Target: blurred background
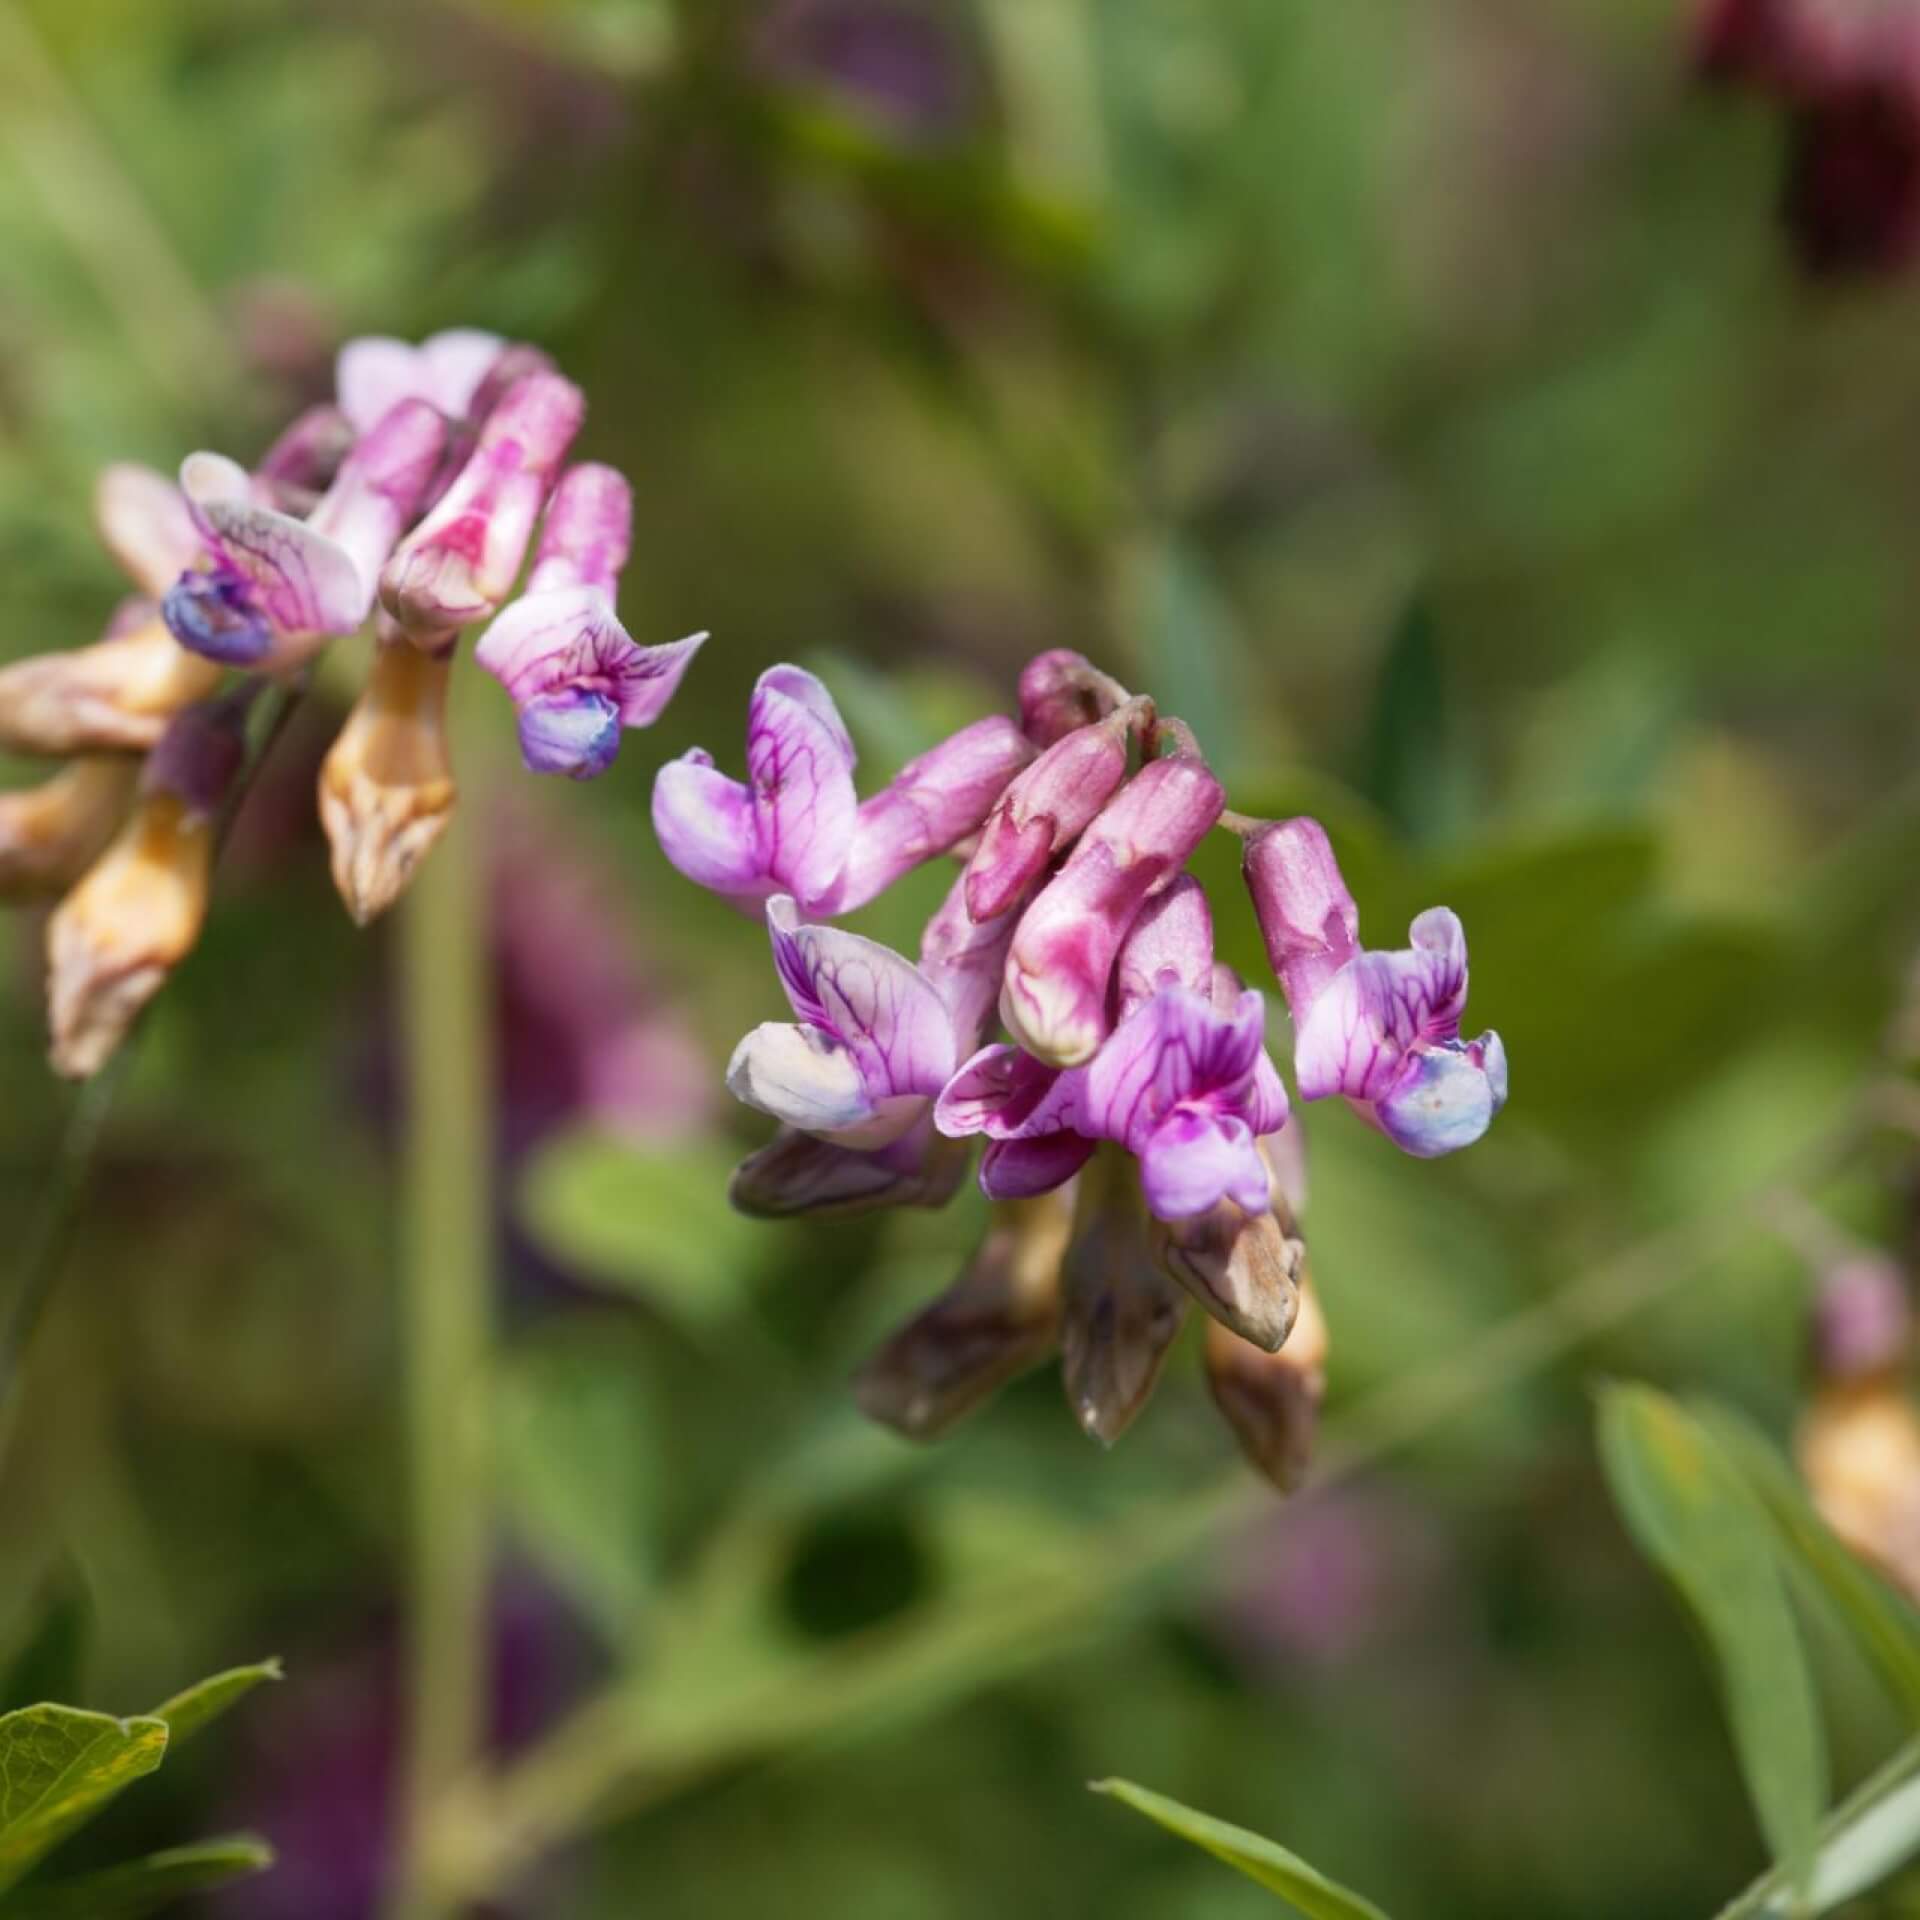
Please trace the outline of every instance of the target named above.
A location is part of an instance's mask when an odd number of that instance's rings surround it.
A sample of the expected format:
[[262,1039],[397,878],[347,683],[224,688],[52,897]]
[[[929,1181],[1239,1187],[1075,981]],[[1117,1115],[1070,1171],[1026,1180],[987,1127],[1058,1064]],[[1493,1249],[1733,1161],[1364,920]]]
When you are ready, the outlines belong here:
[[[1801,1399],[1812,1267],[1780,1238],[1716,1226],[1918,1042],[1899,1014],[1920,923],[1918,298],[1904,272],[1920,103],[1887,79],[1855,116],[1703,78],[1699,17],[1664,0],[0,0],[0,653],[91,641],[121,589],[88,524],[96,468],[215,446],[252,458],[354,334],[477,325],[542,343],[591,397],[583,449],[633,476],[639,521],[621,612],[641,640],[715,633],[672,710],[590,788],[521,776],[498,689],[463,674],[456,746],[489,888],[499,1277],[490,1710],[498,1753],[522,1755],[613,1680],[641,1698],[619,1787],[498,1895],[500,1914],[1252,1920],[1271,1900],[1083,1789],[1119,1772],[1285,1839],[1395,1912],[1558,1920],[1705,1915],[1765,1863],[1698,1645],[1610,1507],[1593,1455],[1591,1383],[1619,1373],[1717,1393],[1784,1435]],[[1469,1022],[1503,1032],[1514,1100],[1481,1148],[1432,1165],[1400,1159],[1343,1112],[1312,1111],[1310,1238],[1334,1338],[1329,1442],[1354,1409],[1393,1449],[1288,1504],[1255,1493],[1183,1348],[1149,1413],[1110,1458],[1082,1440],[1045,1371],[928,1453],[862,1427],[844,1382],[876,1337],[948,1280],[983,1226],[980,1204],[836,1225],[759,1226],[726,1211],[725,1170],[765,1133],[718,1085],[732,1041],[779,1006],[760,935],[665,867],[646,819],[653,768],[695,743],[736,767],[752,678],[790,658],[831,680],[875,781],[957,723],[1008,704],[1027,656],[1077,646],[1194,723],[1244,811],[1316,810],[1333,831],[1376,944],[1437,899],[1463,913],[1475,963]],[[245,1824],[276,1843],[280,1868],[197,1910],[247,1920],[371,1916],[392,1862],[406,1525],[398,1372],[400,1054],[393,930],[356,933],[330,890],[312,783],[357,676],[344,647],[266,771],[235,834],[210,930],[149,1021],[0,1465],[0,1646],[33,1655],[31,1689],[125,1712],[213,1668],[277,1651],[289,1674],[111,1816],[99,1853]],[[0,1222],[26,1235],[70,1097],[45,1071],[38,915],[0,927]],[[1698,1227],[1705,1242],[1596,1337],[1420,1411],[1421,1382],[1466,1378],[1514,1316]],[[1819,1193],[1847,1230],[1905,1257],[1913,1157],[1882,1138]],[[1890,1744],[1890,1714],[1837,1643],[1821,1647],[1843,1780]],[[1223,949],[1271,989],[1227,849],[1210,852]],[[907,945],[940,882],[924,874],[860,922]],[[1227,1521],[1157,1554],[1154,1522],[1228,1490]]]

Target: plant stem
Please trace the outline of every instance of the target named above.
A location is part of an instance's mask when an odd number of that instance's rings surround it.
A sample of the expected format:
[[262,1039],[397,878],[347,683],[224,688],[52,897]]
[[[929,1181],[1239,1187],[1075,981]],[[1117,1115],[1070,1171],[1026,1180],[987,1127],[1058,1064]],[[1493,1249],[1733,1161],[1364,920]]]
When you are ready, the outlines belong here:
[[401,1006],[408,1094],[402,1308],[411,1540],[404,1855],[393,1911],[398,1920],[443,1920],[462,1904],[436,1865],[430,1841],[435,1815],[449,1788],[475,1764],[483,1743],[489,1544],[485,1404],[489,1360],[493,1226],[490,1199],[492,1095],[490,984],[471,780],[459,814],[415,880],[403,909]]

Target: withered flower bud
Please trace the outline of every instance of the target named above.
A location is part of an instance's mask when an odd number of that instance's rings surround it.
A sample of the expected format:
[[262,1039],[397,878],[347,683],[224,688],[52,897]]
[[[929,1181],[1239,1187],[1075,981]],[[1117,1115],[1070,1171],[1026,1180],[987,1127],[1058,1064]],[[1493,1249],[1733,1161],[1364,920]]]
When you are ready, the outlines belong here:
[[1215,1320],[1207,1325],[1205,1355],[1208,1378],[1215,1404],[1235,1433],[1248,1461],[1283,1493],[1295,1491],[1303,1483],[1310,1465],[1326,1383],[1327,1327],[1309,1276],[1302,1272],[1299,1291],[1299,1310],[1291,1335],[1277,1353],[1268,1353],[1242,1339]]
[[128,756],[100,755],[78,760],[35,787],[0,794],[0,899],[11,902],[56,895],[68,888],[102,853],[125,816],[138,774],[138,762]]
[[337,889],[356,922],[364,926],[400,898],[416,868],[449,824],[456,796],[445,726],[448,683],[454,656],[452,643],[431,656],[403,639],[384,639],[377,647],[366,686],[324,762],[319,781],[319,811],[332,851],[332,870]]
[[127,625],[117,617],[102,640],[85,647],[29,657],[0,670],[0,745],[21,753],[61,756],[99,751],[142,751],[152,748],[175,712],[212,692],[222,676],[221,666],[182,649],[149,604]]
[[123,829],[50,917],[47,938],[52,1065],[66,1077],[89,1078],[105,1064],[164,981],[197,941],[207,910],[218,811],[244,759],[245,694],[199,704],[177,715],[147,763],[136,804]]
[[1151,1220],[1148,1238],[1160,1268],[1184,1286],[1206,1312],[1243,1340],[1269,1353],[1280,1350],[1295,1325],[1306,1248],[1276,1191],[1276,1207],[1249,1213],[1227,1197],[1203,1215],[1173,1221]]
[[728,1200],[740,1212],[755,1218],[782,1219],[801,1217],[842,1218],[897,1207],[940,1209],[952,1198],[964,1178],[968,1157],[966,1143],[942,1138],[924,1121],[901,1139],[878,1149],[860,1151],[783,1126],[768,1145],[746,1158],[733,1173]]
[[1110,1447],[1121,1437],[1149,1399],[1188,1310],[1188,1297],[1160,1271],[1147,1244],[1146,1213],[1130,1157],[1111,1144],[1103,1146],[1080,1176],[1079,1206],[1063,1268],[1062,1371],[1068,1402],[1088,1435]]
[[864,1365],[853,1383],[856,1401],[868,1416],[917,1441],[937,1438],[1018,1375],[1044,1360],[1059,1339],[1061,1265],[1072,1219],[1071,1197],[1063,1189],[1032,1200],[1000,1203],[987,1236],[958,1280],[897,1332]]

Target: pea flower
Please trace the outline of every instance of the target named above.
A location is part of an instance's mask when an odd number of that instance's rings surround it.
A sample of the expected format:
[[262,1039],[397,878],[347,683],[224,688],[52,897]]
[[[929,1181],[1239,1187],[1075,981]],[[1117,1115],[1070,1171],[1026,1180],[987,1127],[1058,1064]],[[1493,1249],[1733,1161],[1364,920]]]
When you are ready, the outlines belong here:
[[424,400],[402,401],[354,446],[325,496],[304,521],[260,502],[254,479],[234,461],[206,451],[189,456],[181,468],[181,486],[211,563],[182,573],[162,603],[165,623],[182,646],[224,665],[275,671],[302,663],[332,638],[356,631],[369,615],[381,566],[417,509],[440,461],[446,438],[446,421]]
[[1296,1071],[1301,1095],[1310,1100],[1340,1094],[1407,1153],[1435,1158],[1480,1139],[1508,1096],[1505,1048],[1493,1031],[1466,1042],[1459,1037],[1468,979],[1465,935],[1457,916],[1445,908],[1430,908],[1412,923],[1410,949],[1373,951],[1359,946],[1357,911],[1321,826],[1305,818],[1266,825],[1248,838],[1244,868],[1267,949],[1294,1018]]
[[477,329],[458,328],[442,331],[415,345],[387,336],[363,336],[345,343],[337,356],[335,374],[337,405],[356,433],[369,433],[392,409],[407,400],[424,400],[449,419],[460,420],[469,414],[481,385],[508,345],[500,336]]
[[802,912],[826,917],[851,911],[877,897],[901,875],[973,834],[1033,751],[1014,723],[997,716],[969,726],[909,764],[882,793],[860,804],[854,782],[855,750],[831,696],[814,674],[783,664],[761,674],[749,703],[747,784],[718,773],[711,755],[697,748],[661,768],[653,793],[653,822],[664,853],[685,876],[752,913],[775,895],[790,895]]
[[623,727],[649,727],[671,700],[705,633],[663,646],[645,647],[633,640],[613,610],[617,581],[630,549],[632,501],[627,481],[611,467],[584,463],[564,474],[549,503],[536,560],[523,595],[497,617],[475,650],[476,662],[504,686],[516,705],[523,759],[529,770],[586,779],[604,772],[616,756]]

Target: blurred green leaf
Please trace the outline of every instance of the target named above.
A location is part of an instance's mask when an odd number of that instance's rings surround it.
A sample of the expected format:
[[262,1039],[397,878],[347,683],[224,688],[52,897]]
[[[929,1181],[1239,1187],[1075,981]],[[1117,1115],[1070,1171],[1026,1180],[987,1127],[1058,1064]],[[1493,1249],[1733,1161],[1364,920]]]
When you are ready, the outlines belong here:
[[647,1300],[670,1318],[697,1332],[709,1332],[741,1310],[749,1281],[776,1235],[733,1212],[726,1198],[733,1157],[711,1147],[651,1151],[599,1133],[567,1133],[541,1150],[524,1177],[520,1208],[525,1229],[551,1260],[579,1278],[606,1283]]
[[1109,1779],[1093,1783],[1093,1790],[1114,1797],[1186,1841],[1206,1851],[1291,1903],[1308,1920],[1386,1920],[1381,1910],[1371,1902],[1335,1884],[1290,1850],[1247,1830],[1227,1824],[1128,1781]]
[[36,1862],[134,1780],[154,1771],[164,1756],[169,1738],[166,1722],[156,1718],[119,1718],[57,1705],[39,1705],[0,1716],[0,1891],[13,1886]]
[[595,1318],[521,1345],[507,1358],[500,1385],[496,1447],[508,1509],[530,1549],[615,1641],[629,1637],[652,1586],[654,1570],[653,1505],[659,1462],[645,1373],[628,1329],[602,1324]]
[[1204,552],[1191,541],[1171,531],[1144,540],[1128,552],[1124,576],[1128,613],[1143,684],[1153,692],[1164,711],[1185,719],[1195,730],[1214,763],[1227,769],[1239,765],[1243,732],[1240,701],[1247,653],[1236,614]]
[[152,1717],[167,1723],[170,1746],[176,1746],[199,1732],[261,1684],[284,1678],[281,1663],[275,1658],[263,1662],[228,1670],[213,1676],[177,1694],[152,1711]]
[[0,1706],[29,1705],[77,1693],[91,1613],[87,1595],[71,1575],[56,1586],[26,1640],[13,1655],[0,1682]]
[[1603,1391],[1599,1420],[1600,1456],[1616,1500],[1634,1538],[1679,1589],[1707,1636],[1717,1661],[1736,1748],[1762,1830],[1793,1886],[1804,1889],[1811,1878],[1827,1787],[1826,1749],[1805,1654],[1786,1596],[1767,1519],[1727,1458],[1701,1425],[1664,1395],[1646,1387],[1618,1386]]
[[140,1920],[191,1894],[206,1892],[270,1868],[275,1860],[272,1849],[257,1837],[241,1835],[166,1850],[94,1874],[14,1894],[0,1908],[8,1920]]
[[1469,807],[1471,770],[1464,758],[1465,744],[1458,736],[1457,710],[1448,693],[1433,611],[1427,599],[1417,596],[1409,602],[1395,628],[1376,685],[1367,752],[1364,790],[1405,837],[1414,842],[1442,840],[1464,823]]
[[1792,1563],[1802,1570],[1881,1672],[1912,1718],[1920,1722],[1920,1613],[1833,1534],[1811,1504],[1794,1473],[1767,1438],[1745,1418],[1724,1407],[1703,1406],[1693,1409],[1702,1424],[1724,1450],[1763,1504]]

